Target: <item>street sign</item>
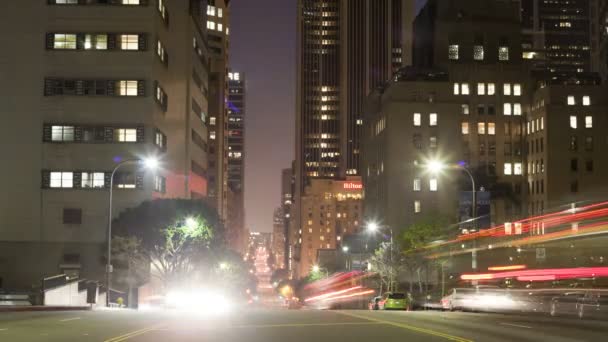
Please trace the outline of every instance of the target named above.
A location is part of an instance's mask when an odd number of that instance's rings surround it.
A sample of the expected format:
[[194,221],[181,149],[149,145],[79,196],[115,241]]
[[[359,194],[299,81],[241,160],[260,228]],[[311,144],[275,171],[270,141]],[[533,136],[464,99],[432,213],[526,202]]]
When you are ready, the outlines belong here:
[[544,248],[536,248],[536,257],[537,261],[542,261],[546,260],[546,249]]

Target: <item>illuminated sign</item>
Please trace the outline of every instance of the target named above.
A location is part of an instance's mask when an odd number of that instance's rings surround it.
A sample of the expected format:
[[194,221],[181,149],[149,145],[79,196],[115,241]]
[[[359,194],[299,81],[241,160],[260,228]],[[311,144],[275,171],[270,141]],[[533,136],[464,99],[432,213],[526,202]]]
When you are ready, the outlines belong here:
[[348,190],[362,190],[363,188],[363,184],[360,182],[344,182],[343,185],[343,189]]

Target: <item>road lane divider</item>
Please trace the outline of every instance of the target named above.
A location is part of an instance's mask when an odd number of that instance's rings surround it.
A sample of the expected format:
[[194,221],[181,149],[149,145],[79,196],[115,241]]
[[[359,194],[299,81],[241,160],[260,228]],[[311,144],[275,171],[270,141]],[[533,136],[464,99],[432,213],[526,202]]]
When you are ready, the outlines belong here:
[[80,320],[82,318],[80,317],[75,317],[73,318],[69,318],[60,320],[60,322],[67,322],[76,320]]
[[528,329],[532,329],[532,327],[530,326],[521,325],[517,324],[509,323],[500,323],[500,325],[509,326],[515,327]]
[[429,329],[419,327],[407,324],[390,321],[374,318],[368,317],[347,312],[337,311],[337,313],[348,316],[361,319],[393,326],[405,329],[416,332],[443,338],[451,341],[462,342],[472,342],[474,341],[461,337],[452,335]]
[[134,331],[115,337],[109,339],[104,341],[105,342],[121,342],[137,336],[142,335],[151,331],[156,330],[157,330],[163,327],[164,326],[158,325],[150,327],[149,327]]
[[256,325],[242,325],[232,326],[229,328],[240,329],[245,329],[256,328],[254,329],[263,328],[286,328],[309,327],[317,327],[340,326],[345,326],[368,325],[380,325],[385,324],[380,322],[339,322],[337,323],[300,323],[278,324]]

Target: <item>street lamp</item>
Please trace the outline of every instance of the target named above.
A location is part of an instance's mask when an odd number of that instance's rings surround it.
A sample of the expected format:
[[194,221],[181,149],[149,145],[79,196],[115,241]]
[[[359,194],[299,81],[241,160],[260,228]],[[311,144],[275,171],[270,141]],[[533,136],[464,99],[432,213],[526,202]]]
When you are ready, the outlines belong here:
[[393,230],[391,227],[387,226],[380,226],[377,222],[373,221],[367,223],[367,230],[373,233],[380,231],[383,228],[388,229],[390,236],[390,258],[391,270],[389,280],[389,291],[392,289],[393,283],[394,264],[393,263]]
[[[474,231],[477,231],[477,202],[476,187],[474,178],[472,174],[469,169],[460,164],[447,164],[438,160],[429,160],[424,166],[425,169],[431,173],[436,174],[440,172],[445,169],[458,169],[463,171],[469,176],[472,188],[471,187],[472,195],[472,205],[471,214],[473,223],[473,227]],[[474,246],[472,254],[472,268],[474,272],[477,268],[477,255],[475,247],[476,241],[477,240],[473,239]]]
[[320,271],[320,267],[317,265],[313,265],[312,270],[312,271],[316,273]]
[[112,207],[113,195],[114,175],[121,167],[127,164],[139,164],[150,170],[154,170],[158,168],[159,162],[157,158],[149,157],[151,158],[139,159],[127,159],[120,162],[116,165],[112,171],[110,179],[109,196],[108,224],[107,235],[108,240],[107,245],[106,281],[106,306],[109,308],[110,302],[111,273],[114,271],[111,263],[111,249],[112,243],[111,239],[112,233]]

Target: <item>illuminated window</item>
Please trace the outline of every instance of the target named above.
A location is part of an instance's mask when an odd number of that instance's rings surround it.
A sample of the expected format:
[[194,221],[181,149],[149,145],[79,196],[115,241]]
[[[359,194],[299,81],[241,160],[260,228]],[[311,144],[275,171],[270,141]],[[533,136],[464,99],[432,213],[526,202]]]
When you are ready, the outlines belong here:
[[570,105],[576,105],[576,101],[574,96],[571,95],[567,97],[567,104]]
[[504,103],[503,108],[503,114],[507,116],[513,115],[512,114],[512,107],[510,103]]
[[586,116],[585,119],[585,128],[593,128],[593,117],[591,116]]
[[76,39],[77,41],[76,34],[54,34],[54,49],[63,50],[63,49],[70,50],[74,50],[77,48]]
[[53,188],[73,188],[73,172],[50,172],[50,187]]
[[510,163],[504,163],[504,175],[512,175],[513,170],[512,169],[512,164]]
[[435,113],[431,113],[429,116],[429,125],[432,126],[437,126],[438,120],[438,115]]
[[495,135],[495,123],[491,122],[488,123],[487,131],[488,129],[488,134],[491,135]]
[[209,134],[209,138],[213,140],[217,139],[216,138],[216,131],[210,131]]
[[454,87],[453,89],[454,95],[460,95],[460,87],[459,83],[454,83]]
[[210,117],[210,125],[216,125],[216,117]]
[[413,184],[413,191],[421,191],[421,179],[414,179]]
[[119,95],[122,96],[137,96],[138,94],[138,81],[137,81],[131,80],[133,81],[119,81]]
[[514,174],[517,175],[522,175],[523,170],[522,169],[522,163],[514,163]]
[[510,96],[511,94],[511,84],[509,83],[505,83],[503,86],[503,95]]
[[105,186],[105,173],[101,172],[83,172],[81,176],[81,184],[82,188],[104,188]]
[[461,91],[462,95],[469,95],[470,93],[469,84],[467,83],[463,83],[461,87]]
[[577,129],[577,117],[575,116],[570,116],[570,128],[575,129]]
[[138,50],[139,48],[139,35],[125,34],[121,35],[120,36],[120,42],[121,50]]
[[122,4],[125,5],[138,5],[140,4],[140,0],[122,0]]
[[135,129],[128,129],[118,128],[120,129],[115,129],[115,139],[113,140],[120,142],[137,142],[137,130]]
[[215,22],[211,21],[207,21],[207,28],[210,30],[215,30],[216,25]]
[[450,60],[458,60],[459,58],[459,45],[449,45],[448,50],[448,55]]
[[218,31],[222,32],[223,30],[223,24],[219,23],[217,25],[217,31]]
[[469,123],[467,122],[462,122],[461,127],[461,131],[463,135],[465,135],[469,134]]
[[481,61],[484,59],[484,46],[482,45],[475,45],[473,54],[474,60]]
[[520,103],[514,103],[513,106],[513,115],[517,116],[521,116],[522,114],[522,108]]
[[51,141],[57,142],[66,141],[74,141],[74,126],[52,126],[51,129]]
[[498,56],[499,54],[499,61],[508,61],[509,59],[509,47],[505,46],[500,46],[499,49]]
[[431,179],[429,179],[429,190],[433,192],[436,192],[438,189],[438,183],[437,179],[433,178]]
[[224,17],[223,16],[223,9],[221,8],[217,8],[217,16],[220,18]]
[[462,104],[461,106],[462,110],[462,114],[465,115],[469,115],[469,105],[467,104]]
[[495,84],[493,83],[488,83],[487,88],[487,94],[490,95],[495,95]]
[[521,96],[522,89],[521,84],[514,84],[513,87],[513,95],[516,96]]
[[486,133],[486,124],[483,122],[479,122],[478,125],[478,134],[483,135],[487,134]]
[[485,95],[486,91],[485,93],[485,84],[483,83],[478,83],[477,86],[477,94],[480,95]]
[[86,34],[85,36],[84,45],[84,49],[89,50],[107,50],[107,35],[105,34]]
[[421,126],[421,114],[419,113],[414,113],[413,116],[413,122],[414,126]]
[[417,200],[415,200],[414,203],[414,212],[416,213],[420,213],[421,211],[421,201]]
[[215,16],[216,14],[216,7],[211,5],[208,5],[207,8],[207,15],[210,16]]
[[583,106],[589,106],[591,105],[590,96],[583,96]]

